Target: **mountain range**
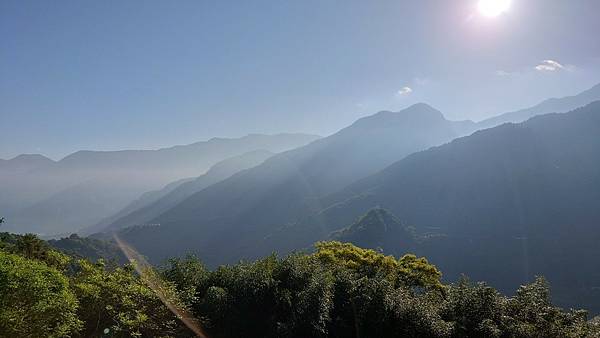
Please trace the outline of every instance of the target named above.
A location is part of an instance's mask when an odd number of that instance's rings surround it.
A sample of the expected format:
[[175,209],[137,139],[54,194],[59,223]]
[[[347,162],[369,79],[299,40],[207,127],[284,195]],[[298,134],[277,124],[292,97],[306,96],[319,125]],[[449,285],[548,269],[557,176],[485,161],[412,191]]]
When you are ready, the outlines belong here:
[[[301,171],[304,185],[290,184],[290,176],[277,176],[278,162],[294,158],[290,154],[306,150],[309,146],[275,156],[256,167],[240,173],[195,194],[155,219],[156,227],[129,229],[123,237],[154,260],[190,251],[197,253],[210,265],[257,257],[274,251],[284,253],[307,247],[314,241],[339,237],[362,245],[386,248],[394,253],[411,251],[427,257],[446,272],[450,281],[465,273],[477,280],[484,279],[504,292],[530,280],[536,275],[546,275],[553,283],[556,300],[561,305],[583,304],[594,311],[600,311],[600,294],[596,291],[600,281],[600,255],[594,247],[600,240],[600,171],[600,101],[567,113],[542,115],[517,124],[510,123],[478,131],[445,144],[405,156],[395,153],[400,160],[332,193],[327,193],[327,185],[318,190],[312,189],[306,174]],[[427,239],[415,246],[404,229],[391,222],[394,232],[385,227],[370,226],[364,218],[352,227],[356,219],[366,213],[369,221],[382,215],[368,213],[374,207],[385,208],[416,229],[418,237]],[[430,107],[419,105],[398,114],[404,118],[418,111],[418,116],[432,118],[433,112]],[[380,157],[354,151],[353,156],[360,156],[366,162]],[[268,190],[263,190],[274,178],[279,184]],[[390,126],[385,113],[380,125]],[[366,236],[375,233],[389,238]],[[325,137],[321,142],[334,142]]]
[[316,240],[335,239],[399,255],[409,251],[426,256],[443,270],[450,281],[465,273],[477,280],[484,279],[502,291],[511,290],[541,273],[552,281],[557,302],[566,306],[577,304],[599,312],[600,254],[593,249],[600,239],[600,171],[600,101],[600,84],[575,96],[547,100],[535,106],[478,122],[447,120],[440,111],[422,102],[398,112],[383,111],[363,118],[332,135],[319,139],[310,135],[250,136],[236,140],[216,139],[201,144],[140,153],[135,152],[77,153],[57,162],[36,155],[0,161],[0,171],[9,189],[0,193],[0,202],[14,203],[6,192],[17,191],[16,202],[36,200],[27,207],[7,217],[27,225],[40,224],[38,228],[64,232],[86,225],[85,233],[119,231],[120,237],[156,263],[173,256],[194,252],[210,267],[278,252],[282,254],[309,247]]
[[[194,193],[238,172],[226,169],[220,179],[206,179],[204,183],[190,184],[175,191],[180,197],[157,201],[162,197],[183,183],[202,174],[218,161],[259,149],[276,152],[292,149],[316,139],[312,135],[286,134],[273,136],[251,135],[238,139],[214,139],[189,145],[148,151],[78,152],[56,162],[39,155],[21,155],[14,160],[0,160],[0,181],[4,184],[0,195],[0,208],[9,218],[9,230],[22,232],[31,231],[48,235],[76,231],[87,234],[97,231],[141,224],[154,220]],[[575,96],[547,100],[533,107],[504,114],[476,123],[470,121],[452,122],[445,132],[439,129],[441,119],[422,120],[404,121],[397,119],[388,126],[377,124],[399,114],[386,111],[362,119],[338,133],[336,137],[318,144],[289,160],[291,165],[302,167],[291,185],[302,186],[311,191],[301,193],[299,199],[310,204],[314,196],[322,196],[371,173],[412,152],[445,142],[456,137],[505,122],[521,122],[532,116],[552,112],[564,112],[600,98],[600,84]],[[400,127],[404,123],[409,130],[413,123],[422,134],[388,139],[378,133],[387,128],[383,133],[408,132]],[[357,149],[357,157],[344,153],[349,148]],[[148,213],[139,210],[152,204],[155,211]],[[360,133],[360,144],[353,140],[352,131]],[[369,161],[364,161],[360,154],[369,153]],[[418,112],[419,105],[410,108]],[[392,149],[386,149],[387,145],[393,143]],[[136,213],[145,217],[135,218]],[[326,166],[331,170],[320,170]],[[164,185],[164,189],[153,190]],[[429,117],[442,114],[437,112]],[[241,166],[245,170],[251,166]],[[361,137],[369,137],[368,141]]]
[[203,174],[215,163],[231,157],[258,150],[266,150],[274,153],[292,149],[316,140],[319,136],[302,134],[289,134],[267,135],[253,134],[244,137],[233,139],[215,138],[208,141],[156,150],[94,151],[80,151],[66,157],[59,161],[53,161],[38,155],[22,155],[10,160],[0,161],[0,208],[7,219],[6,230],[18,232],[33,232],[45,235],[53,235],[73,232],[96,223],[117,212],[145,192],[186,177],[196,177]]
[[[399,112],[385,111],[363,118],[334,134],[302,147],[274,156],[260,165],[233,176],[194,194],[149,222],[161,226],[137,231],[129,231],[130,238],[142,251],[155,260],[193,250],[211,265],[260,255],[253,245],[265,238],[277,238],[281,232],[304,219],[331,207],[331,195],[358,180],[375,173],[410,154],[443,144],[457,138],[484,128],[492,122],[450,121],[444,118],[441,112],[425,104],[417,104]],[[498,120],[514,119],[518,122],[529,114],[561,112],[568,107],[595,98],[600,98],[600,84],[576,96],[550,100],[520,112],[503,114]],[[343,210],[345,218],[333,228],[327,224],[328,232],[346,226],[362,212],[347,212]],[[286,250],[285,241],[276,241],[270,245],[257,245],[266,250]],[[293,237],[288,240],[297,244],[302,239]],[[161,240],[161,248],[154,248],[154,242]],[[237,234],[232,241],[232,233]]]
[[[416,104],[400,112],[381,112],[362,119],[334,134],[299,148],[275,155],[256,167],[246,170],[194,194],[150,222],[161,226],[128,231],[127,236],[136,247],[151,258],[157,260],[193,249],[209,264],[235,260],[245,257],[254,257],[254,244],[282,225],[292,222],[298,218],[322,209],[321,198],[361,178],[374,173],[399,159],[414,152],[447,142],[470,131],[473,122],[455,122],[446,120],[440,112],[425,104]],[[153,243],[161,242],[159,249]]]

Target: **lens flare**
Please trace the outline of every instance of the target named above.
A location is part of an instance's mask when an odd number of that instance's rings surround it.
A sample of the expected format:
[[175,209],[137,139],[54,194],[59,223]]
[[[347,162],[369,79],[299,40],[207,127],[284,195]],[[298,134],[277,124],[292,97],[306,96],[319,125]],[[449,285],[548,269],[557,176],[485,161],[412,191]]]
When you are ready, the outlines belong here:
[[119,237],[117,233],[113,233],[113,237],[119,247],[138,273],[145,284],[150,287],[165,306],[191,330],[197,337],[204,338],[208,338],[195,318],[184,309],[177,305],[179,302],[173,301],[176,296],[169,292],[162,280],[154,271],[152,267],[143,256],[139,254],[136,250]]

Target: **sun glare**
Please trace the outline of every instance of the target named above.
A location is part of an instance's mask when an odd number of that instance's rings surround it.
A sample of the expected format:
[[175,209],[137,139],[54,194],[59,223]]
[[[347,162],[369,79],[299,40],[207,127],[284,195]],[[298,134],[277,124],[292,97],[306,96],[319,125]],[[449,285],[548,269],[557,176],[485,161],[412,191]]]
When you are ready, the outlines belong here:
[[512,0],[479,0],[478,5],[478,9],[480,13],[484,16],[489,17],[495,17],[505,12],[509,9]]

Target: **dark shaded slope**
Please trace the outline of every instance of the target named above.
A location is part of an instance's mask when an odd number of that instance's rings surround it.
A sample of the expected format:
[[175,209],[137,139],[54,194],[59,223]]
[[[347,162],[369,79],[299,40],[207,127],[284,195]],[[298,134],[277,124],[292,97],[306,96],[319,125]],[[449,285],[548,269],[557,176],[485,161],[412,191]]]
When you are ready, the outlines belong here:
[[[344,215],[352,218],[343,208],[357,212],[362,204],[371,206],[376,203],[391,210],[409,223],[418,226],[433,226],[457,233],[465,233],[497,231],[520,230],[522,226],[541,227],[547,232],[552,225],[561,226],[565,222],[590,223],[599,214],[591,206],[590,202],[597,202],[600,192],[597,188],[600,176],[597,166],[600,160],[600,103],[594,103],[566,115],[554,114],[537,117],[521,124],[509,124],[478,132],[468,137],[458,139],[446,145],[412,155],[377,174],[351,185],[342,192],[328,197],[328,205],[332,201],[342,201],[323,214],[328,224],[335,228],[348,223],[348,219],[339,221],[327,215]],[[540,223],[540,216],[548,219]]]

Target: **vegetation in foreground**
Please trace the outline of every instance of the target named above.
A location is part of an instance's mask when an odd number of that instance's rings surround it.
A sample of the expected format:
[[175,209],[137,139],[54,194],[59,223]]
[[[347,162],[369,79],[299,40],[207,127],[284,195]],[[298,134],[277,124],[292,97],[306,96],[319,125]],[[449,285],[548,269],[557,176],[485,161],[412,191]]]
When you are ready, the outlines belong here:
[[[243,262],[209,271],[193,256],[172,259],[164,266],[148,272],[162,280],[160,296],[173,307],[186,310],[209,337],[600,337],[600,319],[588,320],[586,311],[576,310],[565,311],[552,305],[548,286],[543,278],[519,288],[514,297],[506,297],[484,283],[471,283],[466,278],[453,285],[442,285],[441,273],[425,259],[410,254],[397,258],[349,244],[332,241],[316,243],[315,252],[308,254],[296,253],[282,259],[274,255],[252,262]],[[152,288],[146,273],[138,274],[132,265],[120,265],[99,259],[95,262],[65,255],[32,235],[17,236],[4,233],[0,237],[0,337],[190,337],[195,335],[167,307]]]

